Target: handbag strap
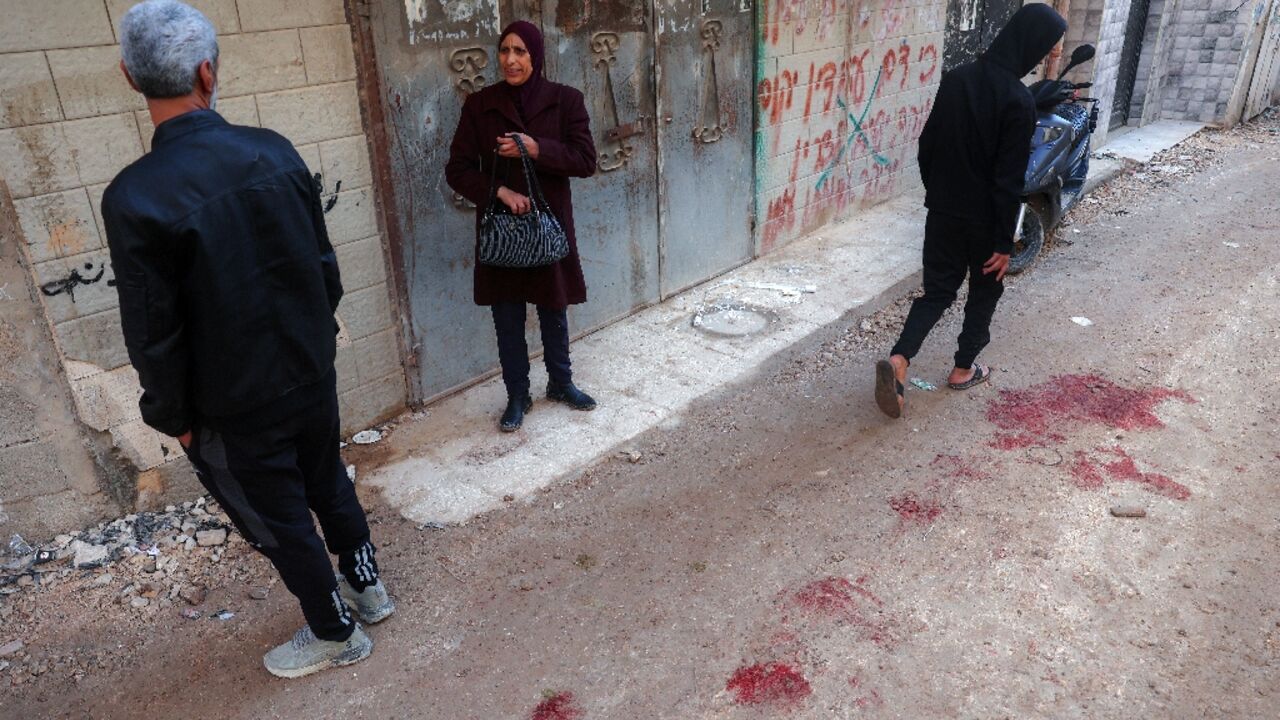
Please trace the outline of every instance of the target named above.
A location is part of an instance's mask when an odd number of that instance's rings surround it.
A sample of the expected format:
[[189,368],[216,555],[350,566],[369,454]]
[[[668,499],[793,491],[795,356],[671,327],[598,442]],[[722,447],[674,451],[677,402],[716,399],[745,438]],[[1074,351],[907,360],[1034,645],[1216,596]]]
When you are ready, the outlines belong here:
[[[543,195],[533,168],[533,162],[519,134],[509,135],[515,142],[520,153],[522,167],[528,189],[533,200],[533,208],[535,213],[540,212],[539,208],[549,213],[550,208]],[[491,173],[491,180],[489,197],[485,212],[491,212],[495,205],[498,190],[497,169],[501,158],[495,150]]]

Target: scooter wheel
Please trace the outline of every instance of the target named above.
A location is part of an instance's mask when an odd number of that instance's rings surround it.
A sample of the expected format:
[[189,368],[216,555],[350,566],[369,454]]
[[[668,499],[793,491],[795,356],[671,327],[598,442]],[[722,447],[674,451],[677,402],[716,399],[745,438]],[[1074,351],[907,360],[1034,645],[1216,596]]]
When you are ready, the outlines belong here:
[[1016,238],[1008,266],[1005,274],[1012,275],[1019,274],[1031,266],[1043,247],[1046,233],[1043,211],[1036,202],[1026,203],[1020,238]]

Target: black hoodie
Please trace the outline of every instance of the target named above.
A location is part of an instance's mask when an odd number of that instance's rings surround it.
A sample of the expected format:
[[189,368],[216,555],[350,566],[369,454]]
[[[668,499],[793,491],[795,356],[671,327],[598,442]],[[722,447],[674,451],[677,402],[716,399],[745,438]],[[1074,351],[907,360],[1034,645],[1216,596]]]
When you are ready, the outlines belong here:
[[920,137],[918,159],[926,193],[925,203],[929,210],[989,226],[993,240],[993,252],[1010,253],[1036,119],[1034,101],[1020,79],[1032,71],[1066,32],[1066,21],[1050,7],[1036,2],[1018,10],[979,59],[955,69],[943,76],[933,108]]

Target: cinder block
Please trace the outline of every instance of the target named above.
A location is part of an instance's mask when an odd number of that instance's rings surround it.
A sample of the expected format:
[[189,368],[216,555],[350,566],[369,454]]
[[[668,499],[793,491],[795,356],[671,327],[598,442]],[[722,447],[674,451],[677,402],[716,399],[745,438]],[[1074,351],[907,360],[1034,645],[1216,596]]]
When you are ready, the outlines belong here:
[[361,384],[371,383],[392,373],[401,371],[402,366],[395,329],[388,329],[356,341],[354,345],[359,380]]
[[[224,99],[218,98],[216,110],[227,122],[234,125],[259,126],[255,96],[249,95],[240,97]],[[141,111],[134,114],[139,126],[139,132],[145,152],[150,152],[151,144],[154,134],[154,128],[148,111]]]
[[218,75],[220,97],[229,97],[301,87],[307,84],[307,76],[303,61],[302,48],[297,30],[285,30],[227,36],[219,39],[220,55]]
[[368,427],[397,414],[404,409],[407,392],[403,372],[397,372],[379,380],[362,385],[339,396],[344,435]]
[[357,101],[355,82],[345,82],[258,95],[259,116],[264,127],[272,128],[298,145],[357,135],[363,132]]
[[361,240],[344,244],[337,247],[336,252],[344,288],[349,293],[384,282],[387,276],[384,256],[380,237],[375,236]]
[[338,348],[335,360],[335,368],[337,376],[337,392],[341,394],[356,387],[359,383],[358,371],[356,361],[356,352],[353,346],[350,345]]
[[344,322],[353,341],[363,338],[390,327],[390,308],[386,285],[380,284],[369,288],[345,294],[338,309],[338,314]]
[[[197,9],[209,19],[220,36],[239,32],[239,25],[235,0],[183,0],[189,5]],[[136,4],[139,0],[107,0],[107,5],[111,20],[112,27],[118,39],[120,22],[125,12]]]
[[55,338],[64,356],[70,359],[89,363],[107,370],[112,370],[129,364],[122,333],[119,312],[113,310],[55,325]]
[[37,124],[60,120],[62,116],[59,100],[44,52],[0,54],[0,128]]
[[[349,191],[343,190],[336,195],[336,201],[324,216],[331,243],[336,246],[378,234],[378,229],[373,195],[370,186]],[[332,195],[326,202],[326,208],[333,199]]]
[[306,79],[309,84],[318,84],[354,80],[356,76],[355,61],[351,38],[351,30],[347,24],[301,29],[300,34],[306,70]]
[[322,167],[319,145],[315,143],[294,148],[295,149],[313,175],[321,172],[321,165]]
[[0,173],[14,198],[18,199],[77,187],[81,184],[75,163],[75,158],[68,144],[61,124],[41,125],[0,130]]
[[88,253],[49,261],[35,265],[34,270],[38,290],[42,294],[49,319],[56,323],[98,313],[118,306],[118,294],[112,283],[115,277],[107,250],[101,249]]
[[3,4],[3,30],[0,34],[0,53],[86,46],[112,43],[115,39],[103,0],[56,0],[56,4],[45,0],[6,0]]
[[131,88],[119,67],[120,55],[118,45],[52,51],[48,53],[50,67],[66,119],[75,119],[145,109],[145,102],[142,95]]
[[81,181],[86,184],[96,184],[110,181],[124,168],[142,155],[140,136],[134,113],[124,113],[116,115],[64,123],[64,133],[72,149]]
[[169,459],[182,456],[183,450],[176,440],[162,435],[148,427],[139,419],[114,427],[110,430],[114,446],[119,449],[124,456],[140,470],[144,471],[160,467]]
[[78,255],[103,247],[87,191],[80,189],[26,198],[13,201],[28,247],[29,255],[33,263],[41,263],[53,259]]
[[136,372],[130,365],[110,372],[101,372],[79,380],[72,380],[70,384],[80,419],[88,426],[98,431],[106,430],[141,418],[138,403],[142,393]]
[[288,28],[295,28],[346,23],[342,0],[239,0],[238,4],[241,27],[244,32]]
[[323,177],[326,187],[331,189],[336,188],[338,181],[342,183],[341,188],[348,190],[364,187],[372,184],[369,150],[364,134],[320,143],[320,151]]

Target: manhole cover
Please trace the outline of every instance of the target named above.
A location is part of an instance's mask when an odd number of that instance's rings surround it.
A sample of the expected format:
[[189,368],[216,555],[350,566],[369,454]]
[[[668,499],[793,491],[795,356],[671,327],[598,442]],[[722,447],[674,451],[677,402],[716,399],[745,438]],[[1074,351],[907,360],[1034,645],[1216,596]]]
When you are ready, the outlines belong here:
[[693,317],[693,327],[711,334],[736,337],[750,335],[763,331],[776,319],[776,315],[770,311],[741,303],[726,303],[722,302],[702,308]]

